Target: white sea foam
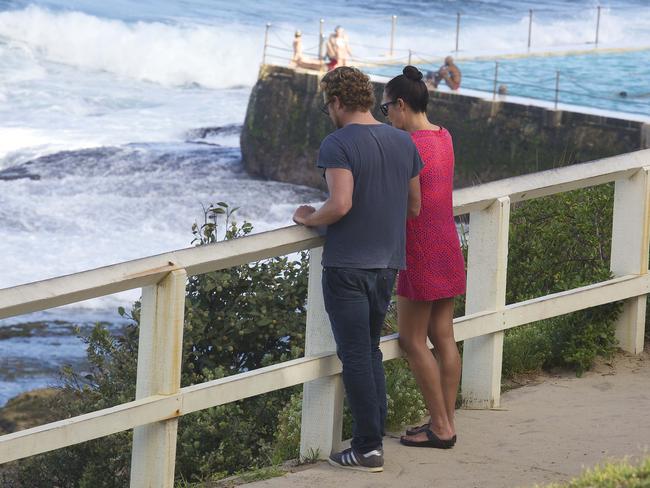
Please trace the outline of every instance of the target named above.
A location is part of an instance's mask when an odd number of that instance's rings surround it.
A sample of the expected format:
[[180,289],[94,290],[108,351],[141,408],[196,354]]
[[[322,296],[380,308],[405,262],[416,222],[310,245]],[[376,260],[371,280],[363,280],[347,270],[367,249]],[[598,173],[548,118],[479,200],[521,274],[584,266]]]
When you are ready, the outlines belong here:
[[256,77],[256,67],[261,60],[261,49],[263,34],[261,30],[227,25],[175,25],[158,22],[138,22],[132,23],[95,17],[81,12],[54,12],[35,6],[30,6],[23,10],[0,12],[0,36],[14,43],[19,43],[46,59],[85,69],[101,70],[131,79],[156,82],[168,86],[195,84],[211,88],[221,88],[253,84]]
[[[527,51],[529,19],[527,9],[514,21],[490,18],[461,18],[459,41],[460,55],[466,56],[474,54],[498,54]],[[595,8],[590,8],[562,17],[534,13],[532,29],[532,49],[544,51],[593,47],[596,32],[597,12]],[[456,17],[448,16],[430,23],[408,18],[397,23],[394,45],[396,56],[407,59],[409,48],[415,57],[432,55],[441,57],[454,51],[456,40]],[[650,45],[650,6],[636,9],[602,9],[599,32],[599,47],[636,47]],[[387,19],[381,24],[368,25],[351,19],[346,25],[355,56],[362,57],[384,55],[389,52],[390,38],[390,27]]]

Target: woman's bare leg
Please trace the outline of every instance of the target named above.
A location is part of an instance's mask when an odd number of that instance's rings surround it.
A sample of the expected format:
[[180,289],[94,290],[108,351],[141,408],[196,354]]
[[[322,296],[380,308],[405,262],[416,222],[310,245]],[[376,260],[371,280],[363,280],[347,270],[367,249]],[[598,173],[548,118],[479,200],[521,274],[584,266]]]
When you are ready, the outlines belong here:
[[461,372],[461,361],[453,331],[454,298],[449,298],[430,302],[432,306],[428,327],[428,336],[434,348],[440,373],[441,384],[447,416],[452,430],[455,432],[455,406]]
[[[448,419],[447,411],[438,364],[428,347],[426,342],[430,321],[432,307],[431,302],[413,301],[398,295],[398,324],[400,336],[400,345],[406,353],[410,367],[419,386],[431,416],[430,429],[441,439],[450,439],[454,434],[453,428]],[[427,440],[426,432],[406,437],[415,441]]]

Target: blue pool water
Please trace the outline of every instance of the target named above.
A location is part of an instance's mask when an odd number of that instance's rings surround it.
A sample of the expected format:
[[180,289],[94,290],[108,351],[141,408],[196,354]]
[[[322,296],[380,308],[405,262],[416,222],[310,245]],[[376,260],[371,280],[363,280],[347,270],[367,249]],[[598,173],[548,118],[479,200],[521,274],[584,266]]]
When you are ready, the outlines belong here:
[[[563,56],[535,56],[514,59],[496,58],[489,60],[459,60],[458,65],[462,71],[462,87],[492,93],[495,85],[506,85],[507,94],[546,101],[572,105],[626,113],[642,114],[650,117],[650,50],[630,52],[604,53],[593,53]],[[401,66],[370,68],[371,73],[392,77],[400,72]],[[414,63],[423,71],[438,69],[439,64],[419,63],[414,59]]]
[[[463,63],[463,70],[465,78],[464,86],[480,90],[493,91],[495,70],[497,74],[497,85],[506,85],[509,94],[552,101],[556,99],[556,86],[559,86],[558,102],[602,109],[643,114],[650,116],[650,51],[639,52],[588,54],[559,57],[535,57],[520,59],[501,59],[496,70],[494,62],[476,61]],[[559,84],[556,83],[559,71]]]

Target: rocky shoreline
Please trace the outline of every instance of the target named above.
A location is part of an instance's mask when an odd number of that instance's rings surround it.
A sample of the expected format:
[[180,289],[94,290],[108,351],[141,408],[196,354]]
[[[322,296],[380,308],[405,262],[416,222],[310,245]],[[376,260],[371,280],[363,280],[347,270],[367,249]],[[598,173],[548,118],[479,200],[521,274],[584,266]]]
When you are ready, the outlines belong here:
[[[0,407],[7,405],[27,392],[55,387],[60,384],[60,369],[68,365],[78,371],[83,371],[86,366],[86,345],[82,338],[87,335],[95,324],[95,322],[78,323],[62,320],[51,321],[31,321],[11,323],[0,326]],[[123,324],[113,324],[102,322],[113,330],[119,330]]]

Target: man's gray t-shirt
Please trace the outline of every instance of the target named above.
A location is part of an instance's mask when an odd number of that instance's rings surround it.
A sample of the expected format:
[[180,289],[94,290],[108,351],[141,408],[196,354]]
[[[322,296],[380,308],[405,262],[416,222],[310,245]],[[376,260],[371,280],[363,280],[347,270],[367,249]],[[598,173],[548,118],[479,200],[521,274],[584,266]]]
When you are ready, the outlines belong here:
[[351,210],[339,221],[327,227],[327,234],[323,255],[322,265],[330,267],[348,267],[366,269],[387,268],[402,269],[406,268],[405,249],[405,238],[409,181],[418,175],[423,165],[417,149],[408,133],[385,124],[364,125],[360,124],[349,124],[326,137],[320,147],[317,165],[321,168],[344,168],[353,172],[354,186]]

